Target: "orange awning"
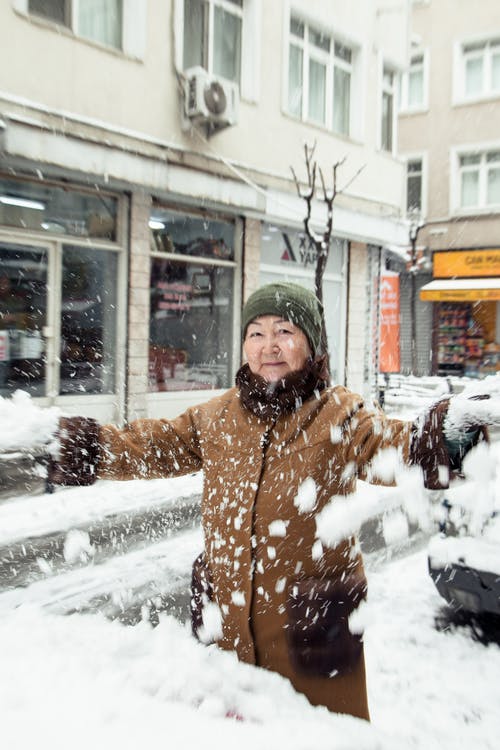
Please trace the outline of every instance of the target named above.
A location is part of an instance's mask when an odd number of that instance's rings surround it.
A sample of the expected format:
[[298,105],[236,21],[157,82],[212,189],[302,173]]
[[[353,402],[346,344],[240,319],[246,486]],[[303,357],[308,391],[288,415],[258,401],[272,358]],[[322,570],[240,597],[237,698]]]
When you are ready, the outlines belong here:
[[483,278],[479,279],[446,279],[434,280],[421,288],[420,293],[421,300],[426,301],[439,301],[462,302],[485,301],[500,301],[500,278]]

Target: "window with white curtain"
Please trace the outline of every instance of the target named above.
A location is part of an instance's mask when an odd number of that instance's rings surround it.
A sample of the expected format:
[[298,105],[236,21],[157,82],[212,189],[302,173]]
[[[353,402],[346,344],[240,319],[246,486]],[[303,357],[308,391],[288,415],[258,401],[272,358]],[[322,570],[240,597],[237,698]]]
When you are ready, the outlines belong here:
[[420,52],[412,54],[408,71],[402,76],[401,99],[401,110],[420,110],[427,106],[428,96],[427,51],[420,51]]
[[67,27],[77,35],[103,45],[122,50],[123,22],[123,0],[28,0],[28,12]]
[[292,16],[290,20],[288,58],[288,90],[287,109],[290,114],[299,118],[323,125],[342,135],[349,135],[350,129],[352,78],[353,74],[353,50],[345,44],[296,17]]
[[458,156],[459,188],[459,205],[461,209],[488,208],[500,209],[500,148],[496,150],[486,150],[482,152],[463,153]]
[[385,65],[383,69],[382,88],[382,98],[381,137],[381,149],[392,153],[394,147],[395,121],[396,108],[395,104],[396,90],[396,73]]
[[422,158],[412,158],[407,160],[407,213],[422,213],[423,171],[423,162]]
[[466,99],[494,95],[500,95],[500,36],[492,39],[461,44],[462,95]]
[[243,0],[184,0],[184,27],[183,66],[185,70],[199,65],[212,74],[240,83],[241,71],[243,9]]

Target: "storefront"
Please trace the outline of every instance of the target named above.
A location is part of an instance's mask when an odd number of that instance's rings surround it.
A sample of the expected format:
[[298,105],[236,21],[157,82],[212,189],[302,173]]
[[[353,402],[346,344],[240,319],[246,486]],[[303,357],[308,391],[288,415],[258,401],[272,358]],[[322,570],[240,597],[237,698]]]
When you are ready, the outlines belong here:
[[475,377],[484,377],[500,371],[500,249],[471,250],[435,252],[433,258],[433,281],[423,287],[420,292],[421,300],[435,302],[434,319],[433,374],[444,375],[454,374]]
[[22,180],[0,175],[0,395],[8,396],[18,389],[26,390],[42,404],[56,404],[70,411],[83,411],[101,419],[118,420],[122,417],[123,397],[125,298],[126,284],[124,199],[110,193],[86,190],[56,182]]

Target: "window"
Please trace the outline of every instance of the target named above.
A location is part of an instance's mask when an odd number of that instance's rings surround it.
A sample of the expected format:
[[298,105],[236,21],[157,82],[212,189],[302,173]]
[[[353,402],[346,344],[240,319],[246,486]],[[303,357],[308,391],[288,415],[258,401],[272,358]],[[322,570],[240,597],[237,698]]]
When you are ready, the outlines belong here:
[[420,52],[412,55],[408,72],[404,74],[402,82],[402,110],[416,110],[421,109],[427,106],[427,57],[424,52]]
[[292,16],[290,22],[288,85],[288,112],[299,118],[327,126],[335,132],[347,136],[350,132],[351,104],[351,89],[353,70],[353,49],[335,40],[323,32]]
[[116,253],[102,251],[92,248],[64,245],[62,259],[61,306],[60,325],[61,333],[59,358],[60,374],[60,394],[97,393],[113,393],[115,389],[116,345],[116,283],[118,259]]
[[500,37],[493,40],[464,44],[462,48],[464,92],[465,98],[475,98],[491,94],[500,94]]
[[188,69],[197,66],[201,66],[212,74],[240,83],[241,71],[243,0],[184,0],[184,23],[183,68]]
[[482,153],[462,154],[458,156],[459,174],[459,206],[464,209],[500,207],[500,150],[489,150]]
[[423,165],[421,157],[416,159],[409,159],[407,163],[407,213],[422,213]]
[[381,149],[392,153],[394,146],[395,116],[395,96],[396,76],[395,72],[384,66],[382,84],[382,108],[381,131]]
[[149,391],[173,391],[204,390],[229,387],[232,375],[234,285],[236,264],[234,248],[235,228],[233,223],[215,218],[170,211],[160,207],[154,207],[150,220],[152,248],[150,300]]
[[68,27],[77,35],[95,42],[118,49],[122,49],[123,8],[123,0],[28,0],[28,12],[54,22]]
[[42,232],[47,235],[71,235],[77,237],[89,237],[117,241],[117,219],[118,203],[116,198],[104,194],[86,193],[68,189],[62,186],[0,178],[0,224],[20,229]]

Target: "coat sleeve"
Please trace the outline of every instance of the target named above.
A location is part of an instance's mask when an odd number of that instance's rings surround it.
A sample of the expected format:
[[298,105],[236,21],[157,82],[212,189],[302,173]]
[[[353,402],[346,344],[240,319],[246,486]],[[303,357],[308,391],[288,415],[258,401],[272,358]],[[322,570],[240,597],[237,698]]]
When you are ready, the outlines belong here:
[[390,472],[377,471],[374,461],[384,450],[396,451],[401,462],[409,463],[412,429],[412,423],[387,418],[381,410],[370,410],[362,406],[352,414],[345,428],[345,433],[348,441],[347,464],[358,477],[373,483],[386,484],[391,484]]
[[448,398],[434,403],[427,412],[414,422],[406,422],[394,419],[388,419],[381,410],[367,410],[363,405],[351,415],[346,430],[349,442],[347,461],[355,468],[358,477],[375,483],[386,484],[393,483],[388,478],[390,471],[385,472],[383,462],[376,468],[375,461],[378,454],[385,449],[396,450],[401,461],[409,465],[415,465],[421,467],[424,484],[427,489],[436,490],[448,488],[450,481],[461,474],[463,457],[468,449],[481,440],[489,440],[486,428],[482,427],[473,434],[465,450],[454,454],[450,450],[450,444],[444,432],[444,423],[449,403]]
[[99,439],[100,450],[96,478],[125,480],[132,479],[148,479],[177,476],[202,469],[202,453],[200,447],[199,432],[196,426],[192,411],[190,410],[173,420],[157,419],[141,419],[130,423],[122,429],[112,425],[106,425],[100,428]]

